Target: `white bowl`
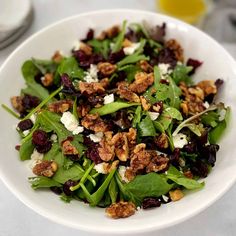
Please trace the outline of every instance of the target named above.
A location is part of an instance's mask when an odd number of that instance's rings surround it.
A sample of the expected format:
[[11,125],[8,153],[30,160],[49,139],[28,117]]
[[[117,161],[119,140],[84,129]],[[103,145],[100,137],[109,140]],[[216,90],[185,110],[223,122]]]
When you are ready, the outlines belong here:
[[[26,179],[32,174],[24,163],[19,161],[18,154],[13,147],[20,141],[14,129],[14,125],[18,122],[4,111],[0,109],[1,120],[0,125],[1,134],[0,139],[0,177],[8,187],[22,202],[40,214],[56,222],[79,229],[92,232],[113,234],[146,232],[170,226],[187,219],[203,210],[224,194],[233,184],[236,178],[236,147],[235,143],[236,137],[236,122],[232,120],[230,127],[220,143],[220,151],[218,152],[216,165],[206,180],[206,184],[203,190],[189,194],[180,201],[168,204],[154,210],[139,211],[133,216],[127,219],[113,220],[105,216],[104,209],[92,208],[78,201],[73,201],[69,204],[65,204],[54,194],[49,191],[33,191]],[[140,22],[145,20],[152,25],[167,23],[167,38],[176,38],[185,49],[185,56],[198,59],[204,62],[196,74],[196,80],[222,78],[226,82],[219,98],[230,106],[234,118],[236,109],[236,97],[235,93],[236,87],[236,64],[232,57],[215,41],[205,34],[194,27],[172,18],[162,15],[148,12],[133,10],[106,10],[83,14],[63,20],[44,29],[34,35],[27,40],[12,53],[2,66],[0,72],[0,102],[9,105],[9,97],[18,94],[24,83],[20,70],[23,62],[32,56],[38,58],[49,58],[57,49],[61,49],[65,53],[69,53],[73,43],[76,39],[83,38],[89,28],[94,28],[98,32],[115,24],[120,24],[125,19],[131,22]]]

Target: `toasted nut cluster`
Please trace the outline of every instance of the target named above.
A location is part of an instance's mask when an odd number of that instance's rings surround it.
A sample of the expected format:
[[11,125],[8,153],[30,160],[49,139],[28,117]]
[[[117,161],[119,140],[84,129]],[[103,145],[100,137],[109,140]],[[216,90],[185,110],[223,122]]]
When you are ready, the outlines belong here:
[[57,163],[55,161],[51,161],[43,160],[42,161],[34,166],[32,171],[33,171],[34,174],[39,176],[52,177],[57,170]]
[[184,196],[183,192],[179,189],[175,189],[177,190],[169,191],[169,194],[172,201],[177,201],[184,197]]
[[51,86],[53,83],[53,74],[51,73],[47,73],[42,77],[41,81],[44,86],[47,87]]
[[149,151],[149,152],[151,155],[151,160],[149,164],[147,165],[146,170],[147,173],[152,172],[157,172],[164,171],[168,169],[169,159],[170,158],[168,158],[163,155],[158,155],[156,151]]
[[92,49],[88,44],[81,42],[80,43],[80,50],[84,52],[86,55],[91,55],[92,53]]
[[65,140],[62,144],[62,151],[64,155],[78,155],[78,151],[72,144],[70,140]]
[[139,63],[140,68],[144,71],[144,72],[149,73],[153,72],[153,67],[145,60],[141,60]]
[[177,60],[183,62],[184,60],[183,48],[181,46],[175,39],[171,39],[167,41],[165,45],[165,46],[173,51]]
[[99,40],[104,40],[106,38],[111,38],[115,37],[119,34],[120,30],[120,27],[117,25],[114,26],[105,31],[101,31],[103,32],[96,38]]
[[126,37],[122,43],[122,47],[128,47],[132,46],[133,43],[128,39]]
[[117,66],[112,64],[108,62],[102,62],[100,63],[99,63],[97,67],[98,67],[98,69],[104,76],[108,76],[112,74],[116,71],[117,67]]
[[129,156],[129,150],[128,141],[126,133],[118,133],[113,136],[112,141],[114,143],[115,149],[115,153],[119,160],[122,161],[127,161],[127,160]]
[[89,105],[81,104],[77,107],[77,112],[79,117],[83,117],[87,115],[88,114],[90,110],[90,106]]
[[158,139],[155,139],[155,144],[156,144],[158,148],[163,149],[167,149],[169,146],[168,136],[164,133],[163,133],[156,138]]
[[135,93],[130,90],[129,85],[128,83],[124,82],[120,82],[118,85],[118,87],[117,94],[120,95],[120,98],[123,98],[131,102],[140,102],[139,96]]
[[63,59],[63,55],[60,53],[61,52],[57,50],[52,57],[52,59],[54,62],[59,64]]
[[144,96],[140,96],[140,98],[141,104],[144,110],[146,111],[150,109],[151,107],[151,105]]
[[130,151],[132,151],[136,144],[137,133],[136,129],[132,128],[131,129],[130,127],[129,132],[126,133],[127,139],[128,139],[128,143]]
[[20,113],[24,111],[24,109],[22,101],[22,97],[18,96],[15,96],[11,97],[11,103],[14,109]]
[[148,87],[152,85],[154,81],[154,77],[153,73],[148,74],[144,72],[137,72],[135,75],[135,80],[129,87],[131,91],[139,94],[145,92]]
[[216,94],[217,92],[217,88],[215,84],[215,81],[211,80],[205,80],[200,82],[196,85],[203,90],[205,96],[207,96],[211,94]]
[[136,206],[132,202],[128,202],[120,201],[121,202],[111,204],[107,209],[106,207],[106,214],[110,217],[115,219],[128,217],[134,214],[136,210]]
[[81,93],[86,95],[89,96],[89,95],[97,93],[97,94],[101,94],[105,92],[105,89],[102,83],[98,82],[91,82],[93,83],[84,82],[80,81],[79,84],[79,89],[81,92]]
[[81,122],[82,126],[95,132],[95,133],[100,132],[104,132],[108,131],[108,125],[102,120],[98,114],[87,114],[82,120]]
[[48,106],[48,110],[52,112],[58,113],[62,113],[68,111],[71,107],[72,109],[73,103],[73,101],[68,99],[64,99],[66,100],[62,100],[50,103]]
[[111,163],[105,163],[107,162],[103,163],[103,165],[104,173],[107,174],[111,172],[112,170],[117,169],[119,162],[119,160],[116,160]]

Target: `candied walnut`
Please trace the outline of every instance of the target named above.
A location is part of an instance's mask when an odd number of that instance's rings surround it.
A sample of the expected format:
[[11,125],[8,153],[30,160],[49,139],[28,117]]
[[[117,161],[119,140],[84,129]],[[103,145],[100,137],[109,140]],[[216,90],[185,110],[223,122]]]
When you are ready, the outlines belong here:
[[128,181],[130,181],[134,179],[136,175],[136,174],[130,167],[126,169],[124,176]]
[[101,94],[105,92],[105,90],[102,83],[97,82],[87,83],[89,82],[84,82],[80,81],[79,84],[79,89],[83,95],[84,94],[87,95],[87,96],[95,93]]
[[194,95],[198,98],[202,100],[204,100],[204,94],[203,90],[199,87],[195,86],[197,87],[190,87],[188,90],[190,94]]
[[113,136],[112,141],[115,147],[115,153],[119,160],[122,161],[127,161],[127,160],[129,156],[129,150],[128,141],[126,133],[117,133],[117,134]]
[[165,46],[173,51],[175,56],[177,60],[183,62],[184,60],[183,49],[179,43],[174,39],[172,39],[168,40],[165,44]]
[[11,103],[14,109],[20,113],[24,111],[24,105],[23,107],[22,97],[18,96],[15,96],[11,97]]
[[89,56],[92,55],[92,49],[88,44],[81,42],[80,43],[80,50],[84,52],[85,54]]
[[103,88],[107,88],[109,84],[109,79],[107,78],[102,78],[104,79],[100,80],[100,84],[101,84]]
[[53,82],[53,74],[51,73],[47,73],[42,77],[41,81],[44,86],[47,87],[51,86]]
[[48,177],[52,177],[57,170],[58,167],[56,162],[54,161],[42,160],[33,167],[33,170],[32,170],[35,175]]
[[136,144],[136,141],[137,133],[136,129],[132,128],[131,128],[130,127],[129,132],[126,133],[128,141],[129,149],[133,149]]
[[118,89],[117,94],[120,95],[120,98],[123,98],[131,102],[135,102],[139,103],[140,101],[139,97],[136,93],[132,92],[129,88],[129,84],[125,82],[121,82],[119,83],[118,84]]
[[70,141],[71,140],[65,140],[62,144],[62,150],[63,154],[68,155],[78,155],[78,150],[74,147]]
[[144,72],[149,73],[153,72],[153,67],[145,60],[141,60],[139,63],[140,68],[144,71]]
[[167,149],[169,146],[168,136],[164,133],[162,133],[162,134],[158,136],[155,140],[155,144],[156,144],[158,148],[163,149]]
[[211,94],[216,94],[217,92],[217,88],[215,84],[215,81],[211,80],[205,80],[200,82],[196,85],[199,87],[204,91],[205,96],[207,96]]
[[137,72],[135,75],[135,80],[129,87],[132,92],[139,93],[139,94],[144,92],[146,91],[148,87],[152,85],[154,81],[154,77],[153,73],[148,74],[144,72]]
[[120,202],[111,204],[107,209],[106,207],[106,214],[110,217],[115,219],[128,217],[134,214],[136,210],[136,207],[134,203],[130,202],[127,202],[121,201]]
[[52,112],[58,113],[62,113],[68,111],[71,107],[72,109],[73,103],[73,101],[68,99],[64,99],[66,100],[61,100],[54,102],[50,103],[48,106],[48,110]]
[[162,113],[163,109],[163,103],[164,102],[160,101],[155,103],[151,106],[151,111],[155,112]]
[[107,162],[108,161],[113,160],[115,156],[115,148],[111,140],[112,140],[112,132],[105,132],[105,138],[104,136],[100,142],[99,141],[99,146],[98,151],[99,155],[102,160]]
[[183,101],[180,105],[181,110],[182,110],[185,115],[188,115],[189,111],[187,102],[185,101]]
[[98,67],[98,69],[104,76],[108,76],[112,74],[116,71],[117,67],[117,66],[108,62],[100,62],[97,67]]
[[165,157],[167,156],[162,155],[158,155],[156,151],[149,151],[149,152],[151,155],[151,160],[147,167],[146,166],[146,171],[147,173],[152,172],[156,172],[165,171],[168,167],[169,162],[169,158]]
[[194,178],[193,177],[193,175],[191,171],[189,170],[183,172],[184,176],[190,179]]
[[171,191],[169,191],[169,194],[172,201],[177,201],[184,197],[184,195],[182,191],[178,189]]
[[131,155],[131,160],[130,165],[131,169],[135,172],[139,172],[137,171],[142,170],[150,163],[151,157],[150,153],[146,150],[145,151],[146,145],[147,144],[141,143],[137,145],[136,145],[134,149],[132,154]]
[[144,96],[140,96],[141,104],[144,110],[146,111],[150,109],[151,108],[151,104],[146,100]]
[[120,30],[120,27],[117,25],[114,26],[110,28],[105,31],[100,32],[102,33],[96,38],[99,40],[104,40],[106,38],[111,38],[115,37],[119,34]]
[[63,57],[63,56],[60,51],[57,50],[52,57],[52,60],[56,63],[60,63],[62,61]]
[[89,105],[81,104],[77,107],[77,112],[79,117],[83,117],[87,115],[88,114],[90,110],[90,106]]
[[82,126],[83,126],[88,129],[93,130],[95,133],[100,132],[104,132],[108,131],[108,125],[100,118],[98,114],[87,114],[82,120],[81,122]]
[[132,46],[133,43],[128,39],[126,37],[122,43],[122,47],[128,47]]
[[103,163],[103,165],[104,173],[107,174],[111,172],[112,170],[117,169],[119,162],[119,160],[116,160],[111,163]]

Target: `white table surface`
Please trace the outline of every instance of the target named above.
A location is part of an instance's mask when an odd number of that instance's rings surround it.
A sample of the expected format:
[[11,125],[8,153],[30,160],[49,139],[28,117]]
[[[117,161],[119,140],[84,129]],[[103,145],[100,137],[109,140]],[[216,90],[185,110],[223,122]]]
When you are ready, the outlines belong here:
[[[83,12],[107,8],[132,8],[155,11],[155,7],[154,0],[33,0],[35,11],[35,18],[29,30],[19,39],[13,44],[0,52],[0,65],[13,50],[23,41],[32,34],[47,25],[65,17]],[[62,236],[66,235],[75,236],[87,236],[92,234],[87,233],[56,224],[44,218],[31,210],[20,202],[0,181],[0,236],[55,236]],[[157,235],[168,236],[172,235],[189,236],[232,236],[236,235],[236,184],[223,197],[210,207],[198,215],[182,223],[167,229],[144,235]],[[236,46],[225,45],[229,51],[236,57]]]

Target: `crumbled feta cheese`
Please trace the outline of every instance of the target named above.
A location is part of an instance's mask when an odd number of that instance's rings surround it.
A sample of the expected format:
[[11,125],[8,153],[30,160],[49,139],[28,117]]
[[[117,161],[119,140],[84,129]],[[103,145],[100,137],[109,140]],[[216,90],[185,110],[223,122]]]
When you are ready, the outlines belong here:
[[79,50],[81,46],[81,42],[77,40],[78,41],[74,41],[73,46],[73,50],[75,51]]
[[30,121],[31,120],[33,124],[35,124],[37,116],[34,114],[33,113],[30,117]]
[[226,111],[227,110],[224,109],[220,110],[219,115],[219,121],[223,121],[225,119]]
[[41,82],[44,82],[45,78],[45,76],[41,76],[43,77],[40,77]]
[[91,64],[90,67],[86,73],[85,71],[85,75],[84,80],[89,83],[94,82],[98,82],[98,75],[97,77],[98,70],[97,66],[93,64]]
[[89,137],[93,142],[100,142],[104,134],[102,133],[104,132],[99,132],[95,134],[90,134]]
[[141,207],[139,206],[138,205],[137,210],[141,210]]
[[26,130],[22,132],[24,136],[27,136],[30,132],[29,128],[28,130]]
[[108,104],[114,102],[114,94],[109,94],[111,95],[106,95],[104,98],[104,104]]
[[94,168],[97,172],[102,174],[106,174],[105,170],[104,169],[104,165],[103,164],[105,163],[101,162],[103,163],[96,164],[94,167]]
[[58,138],[56,134],[52,134],[50,138],[51,141],[56,142],[57,142],[57,140]]
[[188,145],[187,136],[184,134],[180,133],[178,134],[174,136],[173,135],[173,139],[174,147],[177,148],[183,148],[187,143]]
[[42,160],[44,155],[45,154],[39,153],[35,148],[33,152],[31,155],[31,160]]
[[128,47],[124,47],[123,50],[126,56],[127,55],[131,55],[140,47],[140,43],[132,43],[132,45]]
[[203,106],[207,109],[208,109],[210,105],[209,104],[206,100],[203,104]]
[[127,167],[123,166],[119,166],[118,171],[119,174],[121,178],[124,182],[128,183],[129,181],[125,176],[125,174]]
[[169,198],[168,196],[164,195],[162,195],[163,200],[166,202],[168,202]]
[[160,70],[161,79],[166,79],[166,76],[171,73],[172,70],[169,69],[170,65],[168,64],[167,64],[162,63],[158,64],[158,66]]
[[153,119],[153,121],[156,120],[159,116],[160,114],[157,112],[151,112],[149,111],[148,113],[152,121]]
[[71,112],[67,111],[68,112],[64,112],[60,120],[64,125],[67,130],[71,131],[74,135],[83,132],[84,128],[81,126],[79,126],[79,123],[75,117]]

